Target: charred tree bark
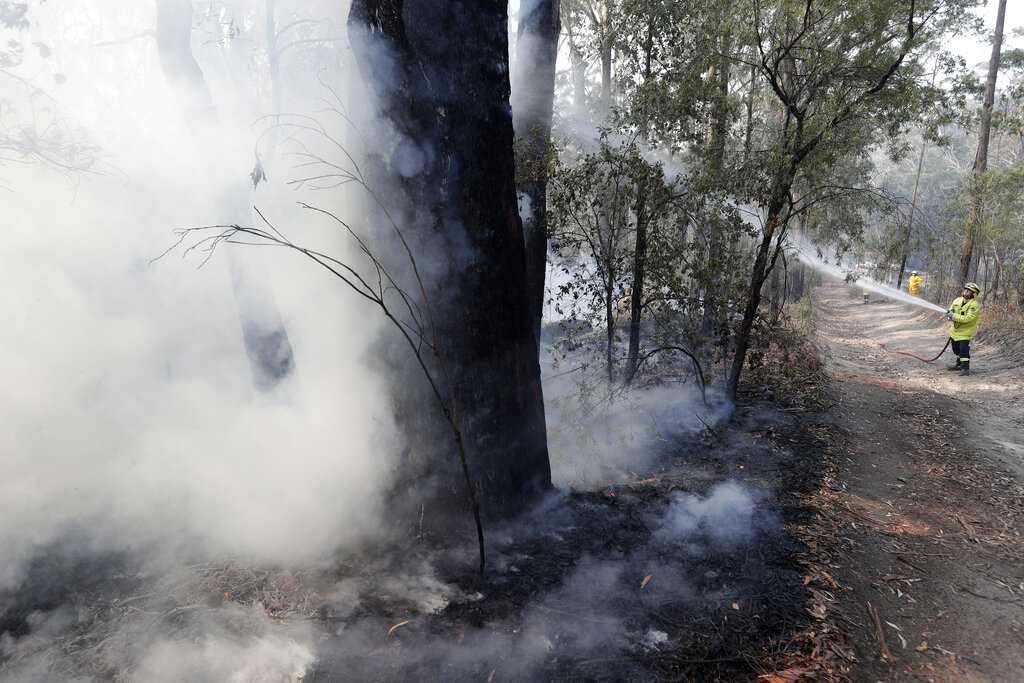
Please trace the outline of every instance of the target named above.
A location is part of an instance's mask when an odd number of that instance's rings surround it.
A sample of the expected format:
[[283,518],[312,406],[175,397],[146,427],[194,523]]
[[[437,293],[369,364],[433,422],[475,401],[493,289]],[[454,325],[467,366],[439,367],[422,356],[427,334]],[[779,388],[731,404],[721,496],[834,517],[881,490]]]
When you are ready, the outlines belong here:
[[548,244],[546,198],[553,106],[557,46],[560,30],[560,0],[540,0],[520,17],[517,42],[517,108],[514,112],[515,132],[520,141],[517,167],[519,174],[519,190],[529,198],[530,207],[523,224],[525,247],[528,299],[535,337],[539,340],[543,306]]
[[[428,331],[447,368],[451,394],[483,512],[492,518],[525,508],[536,493],[550,486],[538,349],[528,291],[525,244],[516,197],[512,118],[509,103],[507,5],[498,0],[463,5],[431,0],[353,0],[349,16],[350,36],[359,72],[372,93],[379,114],[393,130],[380,148],[368,150],[375,194],[389,217],[394,218],[420,264],[430,264],[418,273],[432,320]],[[409,443],[419,448],[445,452],[443,430],[423,416],[431,404],[410,373],[395,377],[394,401]],[[460,476],[453,459],[430,452],[418,464],[425,476],[435,476],[431,492],[442,506],[458,507],[453,498]],[[396,271],[410,270],[407,256],[381,255]],[[402,359],[395,352],[382,360],[393,373],[403,373]],[[385,215],[377,212],[370,219],[381,224]],[[411,281],[409,291],[421,291]]]
[[636,373],[639,357],[641,319],[645,281],[647,252],[648,248],[647,239],[648,226],[647,191],[645,184],[641,180],[635,205],[636,229],[633,259],[633,278],[631,294],[631,312],[627,356],[623,384],[629,386],[632,382]]
[[[295,365],[289,338],[275,303],[268,276],[257,261],[244,262],[231,250],[227,252],[233,290],[241,322],[243,341],[250,363],[254,388],[260,391],[270,391],[294,373]],[[192,0],[157,0],[157,46],[162,68],[168,81],[177,90],[184,117],[193,131],[197,128],[214,129],[220,125],[214,103],[202,72],[191,51]],[[237,185],[226,190],[219,198],[219,205],[226,215],[221,219],[227,224],[250,224],[248,184],[241,173]],[[195,139],[195,148],[206,155],[205,162],[214,166],[222,153]]]
[[978,147],[973,167],[974,182],[972,188],[972,201],[966,227],[959,265],[960,285],[968,281],[972,262],[972,256],[978,229],[977,225],[982,204],[981,188],[979,187],[980,177],[986,170],[996,83],[999,66],[1006,7],[1006,0],[999,0],[995,30],[981,117]]

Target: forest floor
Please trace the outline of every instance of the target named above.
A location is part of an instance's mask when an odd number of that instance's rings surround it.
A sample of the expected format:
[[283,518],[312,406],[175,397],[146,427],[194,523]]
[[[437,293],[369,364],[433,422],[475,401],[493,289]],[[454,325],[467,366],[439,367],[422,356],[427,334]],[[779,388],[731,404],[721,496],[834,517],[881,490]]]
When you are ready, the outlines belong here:
[[1019,340],[982,328],[972,348],[972,376],[948,373],[949,352],[932,365],[881,347],[933,357],[947,340],[945,318],[903,303],[859,300],[859,293],[837,284],[813,290],[810,344],[793,335],[787,352],[763,354],[747,374],[733,419],[699,433],[663,434],[652,440],[646,466],[619,467],[616,484],[558,490],[520,520],[487,526],[488,572],[479,577],[472,525],[428,538],[401,537],[346,551],[325,567],[260,567],[229,559],[200,559],[174,572],[156,573],[145,554],[88,555],[72,542],[43,548],[22,586],[0,594],[0,681],[15,683],[62,680],[339,682],[343,681],[744,681],[774,683],[805,681],[1024,681],[1024,360]]
[[945,342],[947,325],[939,314],[882,299],[865,304],[846,287],[825,285],[815,291],[814,314],[816,332],[832,383],[830,408],[812,421],[828,427],[827,472],[807,502],[815,510],[814,521],[794,531],[812,549],[808,563],[811,589],[821,598],[822,621],[835,641],[855,656],[848,673],[853,681],[1024,681],[1024,420],[1024,362],[1010,346],[986,340],[983,327],[972,347],[971,376],[946,371],[954,359],[949,351],[932,364],[888,351],[869,337],[892,348],[931,359]]

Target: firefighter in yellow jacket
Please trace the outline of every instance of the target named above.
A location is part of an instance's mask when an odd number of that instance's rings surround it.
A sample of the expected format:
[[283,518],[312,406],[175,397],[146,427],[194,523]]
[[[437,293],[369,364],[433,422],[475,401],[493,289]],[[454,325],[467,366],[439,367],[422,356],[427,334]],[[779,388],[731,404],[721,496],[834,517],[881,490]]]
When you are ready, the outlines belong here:
[[909,279],[909,293],[914,296],[917,296],[918,292],[918,285],[924,280],[918,275],[918,271],[914,270],[916,271],[912,271],[911,277]]
[[979,322],[980,306],[976,296],[980,293],[980,288],[976,283],[968,282],[964,287],[962,295],[954,300],[947,312],[947,316],[951,321],[950,335],[953,352],[956,356],[956,364],[947,368],[951,371],[958,371],[963,375],[970,375],[970,360],[969,343],[976,331]]

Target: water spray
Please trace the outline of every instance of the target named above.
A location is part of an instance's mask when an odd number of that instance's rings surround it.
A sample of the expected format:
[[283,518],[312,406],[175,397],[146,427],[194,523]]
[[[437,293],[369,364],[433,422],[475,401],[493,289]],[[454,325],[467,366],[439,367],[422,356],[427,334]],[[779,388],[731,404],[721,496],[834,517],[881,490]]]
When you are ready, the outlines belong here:
[[[941,313],[947,313],[945,309],[933,303],[879,282],[867,277],[859,277],[856,281],[856,285],[867,291],[871,291],[896,300]],[[816,271],[820,271],[842,282],[847,282],[847,272],[837,266],[828,263],[818,258],[806,254],[799,250],[794,248],[793,252],[798,259]],[[927,363],[931,363],[939,359],[949,346],[952,339],[948,338],[944,347],[934,358],[926,359],[908,352],[889,349],[886,344],[866,335],[858,329],[857,333],[882,347],[886,352],[909,356]]]
[[[861,276],[856,281],[856,286],[861,287],[865,290],[877,293],[892,299],[944,314],[946,309],[928,301],[879,282],[867,277]],[[846,282],[848,273],[839,267],[812,256],[806,254],[797,249],[793,249],[795,256],[807,265],[840,281]]]

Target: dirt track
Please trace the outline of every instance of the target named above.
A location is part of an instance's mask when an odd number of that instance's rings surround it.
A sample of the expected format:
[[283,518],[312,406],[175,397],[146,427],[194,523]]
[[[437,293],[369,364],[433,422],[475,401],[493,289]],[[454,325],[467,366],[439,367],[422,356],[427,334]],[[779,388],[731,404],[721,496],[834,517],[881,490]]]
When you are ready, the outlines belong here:
[[[1024,681],[1024,446],[1024,373],[1019,362],[983,340],[984,310],[978,342],[972,344],[972,375],[964,378],[945,369],[953,360],[949,350],[933,365],[886,351],[864,334],[893,348],[932,358],[946,341],[946,324],[941,315],[896,302],[876,301],[866,304],[841,286],[817,288],[815,305],[817,332],[835,381],[834,404],[825,417],[833,428],[829,458],[832,470],[811,502],[821,513],[817,522],[805,529],[804,540],[814,547],[820,587],[835,598],[833,622],[857,657],[850,671],[852,680]],[[868,611],[868,602],[877,612],[882,639]],[[893,661],[882,655],[886,647]]]

